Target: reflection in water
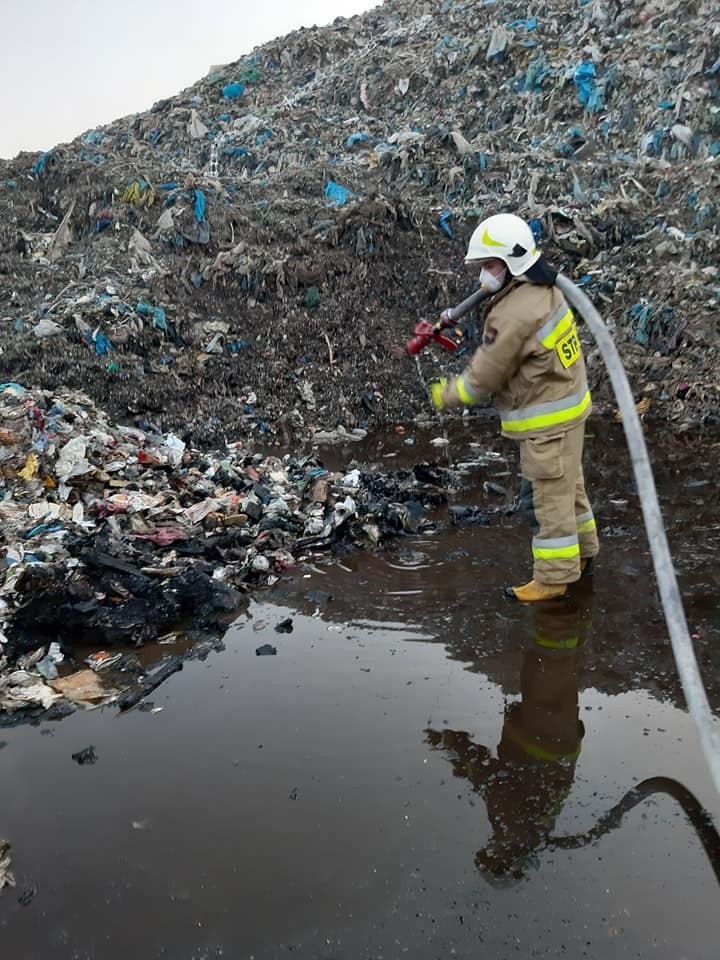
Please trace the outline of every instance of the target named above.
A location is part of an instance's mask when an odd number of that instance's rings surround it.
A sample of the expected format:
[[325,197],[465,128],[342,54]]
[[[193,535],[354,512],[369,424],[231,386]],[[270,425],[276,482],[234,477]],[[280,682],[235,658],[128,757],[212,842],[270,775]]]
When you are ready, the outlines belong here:
[[587,833],[559,838],[551,833],[571,789],[585,729],[580,719],[578,693],[583,645],[591,633],[592,593],[569,600],[535,607],[532,640],[524,654],[520,676],[521,699],[507,704],[496,759],[487,747],[474,743],[465,731],[427,729],[426,738],[432,746],[449,752],[455,776],[468,778],[475,792],[482,794],[493,834],[489,843],[475,854],[475,865],[492,885],[509,885],[523,878],[529,866],[536,864],[536,854],[545,849],[571,849],[589,845],[620,826],[625,815],[645,799],[656,794],[668,795],[679,804],[692,826],[716,876],[720,882],[720,837],[711,817],[684,785],[668,777],[651,777],[631,789]]
[[506,705],[502,733],[495,758],[486,746],[475,744],[466,732],[447,729],[425,731],[428,743],[449,753],[455,776],[467,778],[484,799],[493,834],[489,843],[475,855],[476,866],[490,882],[503,884],[521,880],[538,850],[544,848],[571,788],[585,730],[579,718],[578,692],[583,644],[590,632],[592,595],[583,591],[570,600],[538,605],[534,612],[532,641],[524,655],[520,675],[521,699]]
[[614,807],[601,817],[597,824],[591,829],[582,834],[572,836],[548,838],[548,847],[558,849],[574,849],[593,843],[606,834],[619,827],[625,815],[648,797],[661,794],[673,798],[683,810],[695,831],[718,881],[720,883],[720,835],[714,826],[711,816],[701,805],[695,796],[682,784],[672,778],[662,777],[653,777],[647,779],[628,791]]

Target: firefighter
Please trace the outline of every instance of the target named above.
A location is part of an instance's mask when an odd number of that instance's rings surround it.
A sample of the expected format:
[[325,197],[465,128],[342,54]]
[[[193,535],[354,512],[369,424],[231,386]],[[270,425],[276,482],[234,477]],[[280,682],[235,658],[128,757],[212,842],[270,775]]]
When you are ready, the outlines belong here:
[[497,214],[481,222],[471,236],[465,263],[480,266],[480,282],[490,291],[481,344],[460,377],[431,383],[430,392],[435,409],[477,404],[493,395],[501,420],[502,434],[519,442],[521,476],[521,508],[532,529],[533,578],[525,585],[506,587],[506,595],[523,603],[555,599],[567,595],[568,585],[591,573],[593,560],[599,549],[595,520],[585,489],[582,465],[584,423],[591,410],[591,398],[586,379],[584,359],[573,312],[554,283],[557,274],[543,257],[526,222],[513,214]]
[[570,793],[585,731],[579,716],[579,689],[582,649],[591,629],[592,596],[580,593],[569,602],[539,605],[534,610],[532,642],[525,648],[520,675],[521,698],[506,704],[501,735],[495,758],[487,747],[475,743],[465,731],[426,730],[427,742],[448,753],[455,776],[468,779],[474,792],[484,797],[492,835],[487,845],[475,854],[475,865],[491,884],[508,885],[521,879],[550,840],[557,819]]

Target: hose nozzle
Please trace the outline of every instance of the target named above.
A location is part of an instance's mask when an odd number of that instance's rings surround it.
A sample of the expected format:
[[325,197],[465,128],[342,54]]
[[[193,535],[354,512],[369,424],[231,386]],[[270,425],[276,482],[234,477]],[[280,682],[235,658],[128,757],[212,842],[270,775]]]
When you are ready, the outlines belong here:
[[414,356],[419,354],[432,340],[451,352],[455,352],[458,347],[458,343],[441,332],[448,325],[444,320],[432,325],[429,321],[420,321],[414,329],[414,336],[407,342],[407,350],[410,355]]

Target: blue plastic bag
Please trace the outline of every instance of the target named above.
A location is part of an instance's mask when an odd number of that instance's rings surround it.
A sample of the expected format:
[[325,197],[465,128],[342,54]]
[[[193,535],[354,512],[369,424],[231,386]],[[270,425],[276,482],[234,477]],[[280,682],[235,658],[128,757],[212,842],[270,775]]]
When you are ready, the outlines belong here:
[[506,23],[507,28],[513,30],[524,29],[528,31],[536,30],[538,23],[538,19],[534,16],[526,19],[517,19],[507,24]]
[[41,175],[45,170],[46,163],[53,155],[53,151],[48,151],[41,153],[32,169],[32,173],[35,175]]
[[646,303],[639,301],[631,307],[630,314],[631,318],[635,321],[635,337],[638,342],[644,345],[649,344],[651,329],[651,311],[650,306]]
[[604,107],[604,91],[596,85],[596,68],[594,63],[590,61],[585,61],[576,68],[573,78],[575,84],[578,89],[578,96],[580,103],[584,105],[586,109],[592,112],[598,111]]
[[244,85],[238,82],[232,82],[225,86],[222,91],[223,96],[227,99],[236,99],[244,94]]
[[92,233],[97,234],[101,233],[105,229],[110,226],[113,222],[112,217],[98,217],[92,229]]
[[529,225],[536,243],[542,243],[544,232],[542,223],[540,219],[534,218],[529,221]]
[[544,58],[542,54],[529,63],[524,79],[521,85],[521,89],[530,92],[537,93],[542,92],[542,85],[546,77],[551,73],[551,69],[546,65]]
[[359,143],[364,142],[370,139],[368,133],[362,132],[357,132],[348,136],[346,142],[346,146],[351,149],[355,144]]
[[7,393],[11,396],[17,399],[21,399],[27,392],[26,388],[16,382],[7,382],[0,384],[0,395]]
[[328,181],[325,187],[324,193],[332,205],[340,206],[344,205],[348,200],[356,198],[355,194],[347,188],[334,181]]
[[451,211],[446,209],[439,215],[438,223],[441,229],[449,238],[454,240],[455,238],[450,221],[452,216]]
[[136,305],[135,310],[139,315],[151,317],[154,326],[166,332],[168,329],[165,312],[163,308],[153,306],[144,302],[140,302]]
[[105,355],[112,350],[112,343],[103,331],[99,331],[91,338],[94,345],[96,354],[101,356]]
[[207,203],[204,193],[197,188],[194,192],[194,212],[196,220],[200,223],[204,222]]

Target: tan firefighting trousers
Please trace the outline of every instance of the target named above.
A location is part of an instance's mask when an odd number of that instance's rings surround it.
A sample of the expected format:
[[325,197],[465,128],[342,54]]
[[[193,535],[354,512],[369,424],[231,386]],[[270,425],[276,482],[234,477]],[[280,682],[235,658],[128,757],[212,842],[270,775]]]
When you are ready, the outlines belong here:
[[534,579],[549,584],[576,582],[580,575],[580,559],[594,557],[599,550],[595,519],[585,491],[582,463],[584,423],[561,434],[519,440],[522,481],[520,494],[522,511],[529,521],[534,535],[532,545]]

